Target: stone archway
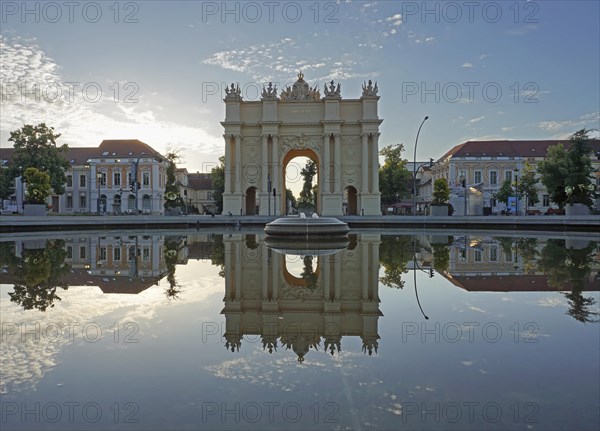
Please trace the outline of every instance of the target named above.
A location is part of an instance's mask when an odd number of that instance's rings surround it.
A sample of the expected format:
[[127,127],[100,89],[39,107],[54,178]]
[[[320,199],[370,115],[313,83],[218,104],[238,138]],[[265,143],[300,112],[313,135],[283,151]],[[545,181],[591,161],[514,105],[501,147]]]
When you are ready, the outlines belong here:
[[[313,161],[317,167],[317,171],[316,175],[319,192],[316,204],[315,212],[319,214],[322,207],[321,196],[321,170],[320,166],[321,166],[318,156],[312,149],[308,149],[296,149],[288,151],[284,156],[281,166],[282,166],[282,178],[283,182],[282,195],[285,197],[287,187],[286,182],[286,170],[290,161],[297,157],[305,157]],[[284,215],[286,212],[286,203],[284,197],[280,205]]]
[[225,182],[223,196],[223,213],[241,214],[246,206],[246,189],[255,186],[261,215],[284,215],[286,191],[284,173],[287,164],[294,156],[305,155],[318,163],[318,185],[317,212],[324,216],[338,216],[343,214],[343,195],[345,187],[351,185],[357,190],[357,213],[368,215],[381,215],[378,171],[379,137],[379,127],[382,121],[378,114],[378,86],[370,81],[362,85],[362,96],[358,99],[342,99],[340,84],[328,83],[322,96],[319,83],[309,84],[299,72],[297,81],[290,87],[278,89],[270,84],[264,87],[260,101],[243,101],[239,85],[232,84],[227,90],[224,98],[226,115],[223,122],[225,147]]
[[347,186],[345,190],[346,202],[346,215],[358,215],[358,198],[357,200],[358,193],[355,187],[351,186]]
[[257,201],[256,203],[257,187],[250,187],[246,190],[245,215],[257,215]]

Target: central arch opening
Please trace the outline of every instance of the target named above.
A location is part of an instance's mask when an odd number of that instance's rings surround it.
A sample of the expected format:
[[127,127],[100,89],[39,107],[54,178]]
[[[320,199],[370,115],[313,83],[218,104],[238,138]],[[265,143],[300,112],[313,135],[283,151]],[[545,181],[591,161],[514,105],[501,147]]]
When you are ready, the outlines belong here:
[[[303,209],[307,212],[315,212],[319,214],[322,205],[319,192],[320,176],[320,165],[318,157],[314,151],[310,149],[296,149],[288,152],[285,156],[283,162],[283,188],[285,191],[286,199],[282,199],[282,206],[283,214],[297,214],[299,210]],[[313,173],[311,184],[305,182],[305,176],[303,172],[308,174]]]

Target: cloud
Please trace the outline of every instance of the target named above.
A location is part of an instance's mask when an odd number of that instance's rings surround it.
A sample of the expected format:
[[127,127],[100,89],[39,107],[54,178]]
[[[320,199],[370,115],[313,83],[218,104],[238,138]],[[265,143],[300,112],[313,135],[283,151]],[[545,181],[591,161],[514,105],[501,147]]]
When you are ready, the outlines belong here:
[[600,121],[600,112],[595,112],[582,115],[577,120],[567,120],[555,121],[557,120],[542,121],[537,123],[537,128],[550,132],[557,132],[565,129],[569,129],[571,133],[575,131],[574,129],[579,127],[599,129],[598,128]]
[[[209,262],[197,262],[196,265],[201,266],[200,276],[181,282],[183,292],[180,303],[169,303],[164,294],[164,286],[155,285],[136,295],[104,294],[97,286],[71,286],[66,290],[57,292],[62,299],[50,312],[42,313],[32,311],[26,312],[18,305],[10,301],[8,294],[13,288],[4,284],[0,290],[0,312],[3,322],[13,322],[21,328],[40,328],[53,327],[57,324],[62,325],[65,333],[51,332],[51,337],[43,331],[37,331],[38,341],[32,336],[21,337],[20,331],[4,334],[0,349],[2,360],[2,378],[0,382],[0,394],[4,394],[26,390],[35,390],[36,386],[50,370],[60,364],[59,358],[63,349],[74,343],[82,343],[84,333],[81,328],[90,323],[102,329],[102,340],[112,340],[116,321],[120,324],[115,328],[123,328],[126,323],[133,322],[138,330],[135,338],[141,339],[152,336],[149,332],[149,323],[161,309],[168,305],[176,307],[194,304],[205,304],[211,296],[217,295],[223,291],[223,280],[218,274],[218,269]],[[66,326],[67,322],[71,323],[72,331]]]
[[[71,86],[61,75],[61,67],[39,47],[35,41],[16,37],[9,39],[0,35],[0,78],[2,85],[0,90],[2,115],[0,121],[0,132],[3,145],[7,145],[8,133],[26,124],[46,123],[53,126],[61,135],[60,143],[65,143],[72,147],[97,146],[103,139],[134,138],[144,141],[160,152],[165,152],[168,147],[185,149],[183,153],[185,159],[199,166],[206,161],[207,155],[219,155],[222,151],[222,137],[210,134],[203,129],[163,119],[157,95],[145,93],[136,82],[125,88],[126,83],[99,80],[95,82],[81,80],[81,84]],[[121,90],[116,98],[113,86],[118,85]],[[199,109],[206,113],[208,109],[204,106]],[[87,84],[89,92],[82,91]]]
[[467,125],[470,125],[481,121],[486,118],[485,116],[481,116],[479,117],[478,117],[471,119],[467,121]]
[[472,68],[474,67],[472,63],[467,62],[463,64],[462,63],[461,68]]
[[394,15],[386,17],[385,20],[387,22],[394,26],[400,26],[402,23],[402,15],[398,13],[394,14]]
[[[290,80],[301,70],[305,73],[312,72],[311,76],[305,76],[312,82],[316,81],[341,80],[355,78],[374,78],[375,72],[359,72],[355,70],[363,65],[351,53],[337,52],[332,56],[323,57],[320,53],[316,53],[312,56],[307,54],[306,47],[298,44],[291,38],[284,38],[268,44],[253,45],[236,49],[217,52],[204,59],[202,63],[246,74],[259,83],[271,81],[278,84],[279,88],[291,84]],[[375,49],[384,48],[378,44],[369,44],[368,46]],[[367,46],[365,43],[357,46]]]

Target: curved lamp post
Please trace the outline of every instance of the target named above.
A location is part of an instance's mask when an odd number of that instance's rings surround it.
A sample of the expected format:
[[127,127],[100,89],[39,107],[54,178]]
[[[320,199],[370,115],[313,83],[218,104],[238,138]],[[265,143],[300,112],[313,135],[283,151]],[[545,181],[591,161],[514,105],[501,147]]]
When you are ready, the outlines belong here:
[[[417,288],[417,283],[416,270],[417,268],[425,272],[422,268],[418,265],[416,257],[416,237],[413,241],[413,279],[414,283],[416,300],[420,310],[425,319],[428,320],[429,318],[424,312],[419,300]],[[430,278],[433,277],[433,272],[432,270],[429,272]]]
[[422,127],[425,122],[430,117],[426,116],[425,116],[422,122],[419,127],[416,137],[415,142],[413,158],[413,200],[412,204],[414,213],[413,215],[417,214],[416,213],[416,175],[417,171],[416,164],[416,155],[419,135]]

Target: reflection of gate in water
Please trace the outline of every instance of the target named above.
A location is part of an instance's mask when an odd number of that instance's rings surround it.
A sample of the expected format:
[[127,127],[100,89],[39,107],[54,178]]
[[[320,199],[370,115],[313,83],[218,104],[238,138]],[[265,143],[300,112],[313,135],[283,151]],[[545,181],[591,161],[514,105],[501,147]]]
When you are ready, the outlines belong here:
[[315,256],[312,260],[312,270],[305,270],[302,276],[293,275],[287,270],[285,256],[269,249],[261,238],[256,248],[249,248],[242,234],[225,238],[225,295],[223,313],[226,319],[225,346],[233,351],[239,350],[243,335],[260,335],[264,348],[272,352],[282,345],[295,351],[300,362],[311,348],[315,348],[323,341],[326,349],[332,354],[341,349],[342,335],[361,336],[364,352],[370,354],[378,349],[378,319],[382,314],[379,309],[378,280],[380,235],[358,235],[357,246],[351,250],[343,250],[333,255]]

